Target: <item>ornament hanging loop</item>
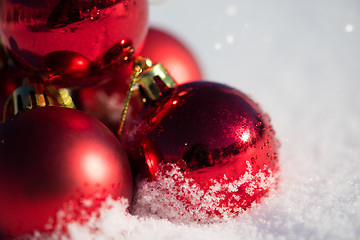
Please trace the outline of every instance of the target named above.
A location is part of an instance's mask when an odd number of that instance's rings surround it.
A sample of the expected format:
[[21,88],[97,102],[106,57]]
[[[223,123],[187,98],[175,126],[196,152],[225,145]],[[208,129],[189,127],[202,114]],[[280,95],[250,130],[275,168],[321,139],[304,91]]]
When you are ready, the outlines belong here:
[[123,111],[121,117],[120,124],[118,132],[118,136],[120,137],[122,133],[124,126],[128,110],[131,97],[135,86],[138,82],[139,81],[139,77],[144,70],[151,67],[152,63],[150,59],[148,59],[138,56],[140,57],[135,58],[134,63],[134,70],[130,77],[130,85],[126,95],[126,99],[125,99]]
[[164,89],[176,87],[176,83],[161,63],[153,64],[150,59],[139,56],[134,59],[134,69],[133,73],[130,78],[130,86],[126,96],[118,133],[119,138],[123,131],[124,126],[128,110],[131,97],[134,90],[135,86],[137,86],[142,89],[143,96],[143,102],[150,101],[156,101],[163,93]]

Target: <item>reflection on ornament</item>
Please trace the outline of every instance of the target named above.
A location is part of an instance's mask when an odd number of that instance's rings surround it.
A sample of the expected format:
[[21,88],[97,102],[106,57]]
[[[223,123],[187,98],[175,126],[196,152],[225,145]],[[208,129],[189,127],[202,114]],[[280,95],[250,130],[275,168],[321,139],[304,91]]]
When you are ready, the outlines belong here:
[[[275,184],[279,168],[277,156],[278,143],[276,139],[268,116],[261,111],[258,105],[241,92],[221,84],[200,81],[181,85],[173,90],[164,93],[164,97],[160,98],[155,105],[147,108],[142,119],[138,124],[133,133],[129,134],[128,150],[134,175],[139,179],[149,178],[159,184],[157,189],[163,188],[165,197],[159,200],[167,204],[166,196],[170,195],[182,202],[184,209],[201,209],[199,214],[206,218],[216,216],[233,216],[248,208],[254,203],[261,200]],[[206,207],[197,206],[196,194],[201,199],[210,196]],[[146,204],[147,200],[137,197],[138,204]],[[161,183],[159,177],[175,184]]]
[[17,56],[24,59],[27,63],[34,67],[40,67],[41,59],[47,54],[58,51],[69,51],[78,53],[93,61],[107,51],[114,45],[124,39],[128,39],[132,42],[134,47],[137,47],[143,39],[146,33],[147,27],[148,5],[146,0],[112,1],[105,1],[63,0],[30,2],[25,0],[13,1],[6,0],[2,2],[2,6],[0,12],[0,21],[2,28],[2,32],[1,39],[6,47]]
[[[119,60],[119,47],[123,46],[123,41],[128,42],[135,50],[139,45],[145,36],[147,29],[148,5],[146,0],[115,1],[103,1],[65,0],[46,1],[28,3],[30,2],[22,0],[16,2],[3,0],[0,11],[1,39],[13,58],[25,68],[44,71],[48,70],[51,83],[63,87],[85,86],[94,84],[103,79],[96,75],[105,75],[107,69],[99,68],[105,62],[116,64]],[[80,65],[77,61],[80,56],[84,65]],[[91,70],[88,63],[92,63]]]
[[89,59],[80,54],[75,52],[65,51],[55,51],[57,52],[52,52],[46,55],[43,60],[43,65],[42,63],[44,69],[48,69],[52,74],[56,75],[60,75],[64,80],[78,78],[83,78],[89,75],[91,68],[91,63]]

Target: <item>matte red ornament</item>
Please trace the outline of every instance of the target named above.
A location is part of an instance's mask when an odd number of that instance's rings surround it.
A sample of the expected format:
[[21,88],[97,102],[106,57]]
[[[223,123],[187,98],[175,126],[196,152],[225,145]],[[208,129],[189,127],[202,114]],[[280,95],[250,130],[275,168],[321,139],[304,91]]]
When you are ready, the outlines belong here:
[[116,199],[121,197],[130,201],[132,197],[132,177],[128,160],[116,137],[102,124],[95,119],[77,110],[58,107],[43,107],[21,112],[11,119],[0,126],[0,231],[3,236],[9,236],[13,237],[36,230],[41,231],[51,231],[58,222],[55,214],[61,209],[64,214],[60,220],[66,223],[76,220],[83,221],[91,214],[95,214],[99,206],[109,196]]
[[169,73],[175,80],[178,85],[182,84],[200,79],[202,79],[201,69],[193,54],[189,48],[182,42],[177,38],[171,34],[165,31],[151,27],[149,30],[144,42],[142,49],[138,55],[151,59],[154,63],[159,62],[166,68]]
[[[144,116],[135,129],[133,134],[129,134],[129,140],[128,149],[134,176],[140,179],[152,179],[157,182],[157,177],[165,178],[171,178],[172,189],[168,191],[164,189],[164,197],[170,191],[175,194],[175,198],[184,204],[183,208],[196,213],[190,216],[197,221],[203,221],[205,216],[209,217],[220,216],[233,216],[249,208],[252,204],[261,200],[276,183],[279,166],[277,155],[278,144],[268,116],[261,111],[258,105],[244,94],[237,90],[221,84],[200,81],[181,85],[174,89],[164,93],[163,97],[156,102],[156,106],[151,106],[144,112]],[[159,201],[166,202],[166,198]],[[176,169],[181,169],[176,174]],[[208,202],[204,207],[203,202]]]
[[[55,69],[56,71],[64,70],[64,75],[68,77],[70,73],[65,60],[72,58],[74,54],[89,62],[95,63],[101,62],[104,57],[116,59],[118,54],[116,46],[123,41],[131,42],[132,47],[137,48],[144,38],[147,32],[148,10],[148,0],[118,0],[114,1],[108,0],[102,1],[72,0],[34,1],[20,0],[16,1],[10,0],[5,0],[1,2],[0,15],[0,35],[5,47],[9,49],[14,58],[25,66],[38,69],[53,65],[43,61],[45,57],[49,58],[49,54],[61,52],[56,61],[65,65]],[[75,73],[87,73],[77,63]],[[64,52],[70,55],[64,57]]]

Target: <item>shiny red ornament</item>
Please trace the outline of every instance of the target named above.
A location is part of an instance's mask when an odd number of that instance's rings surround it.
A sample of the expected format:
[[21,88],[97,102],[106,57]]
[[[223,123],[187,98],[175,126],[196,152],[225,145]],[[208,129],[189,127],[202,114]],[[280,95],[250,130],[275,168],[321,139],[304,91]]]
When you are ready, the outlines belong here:
[[[66,223],[76,220],[82,221],[94,213],[109,195],[115,199],[122,197],[130,201],[132,197],[132,177],[127,157],[117,139],[105,126],[95,119],[77,110],[58,107],[43,107],[21,112],[0,126],[0,231],[3,236],[15,237],[25,233],[30,233],[35,230],[42,231],[51,231],[59,221]],[[56,218],[56,213],[60,208],[63,212],[62,219]]]
[[[164,93],[164,96],[157,101],[155,106],[151,106],[144,112],[144,116],[135,129],[133,134],[129,134],[128,153],[135,177],[142,179],[152,179],[157,182],[157,176],[172,178],[169,182],[173,184],[176,199],[184,203],[184,208],[210,217],[219,216],[232,216],[249,208],[252,204],[261,200],[276,184],[279,165],[277,155],[278,145],[269,117],[260,110],[259,106],[244,94],[239,91],[225,85],[202,81],[181,85],[174,89]],[[174,174],[174,169],[180,169],[180,173]],[[198,206],[193,205],[198,197]],[[206,206],[199,206],[203,202],[207,202]],[[200,221],[205,220],[201,218],[195,220]]]
[[[66,66],[70,65],[65,60],[71,59],[72,66],[77,68],[74,73],[86,73],[86,64],[80,66],[76,61],[80,55],[83,62],[91,62],[95,64],[105,58],[117,58],[118,52],[117,45],[124,41],[130,42],[133,48],[137,48],[147,33],[148,9],[148,2],[144,0],[132,0],[100,1],[74,0],[32,1],[20,0],[16,1],[10,0],[5,0],[1,2],[0,15],[0,37],[5,46],[15,58],[25,66],[38,69],[51,65],[44,61],[45,57],[49,58],[49,54],[60,53],[57,60],[62,65],[54,70],[64,70],[64,75],[68,77],[70,71]],[[76,85],[83,85],[82,81]],[[64,56],[65,52],[70,56]]]
[[[53,85],[63,87],[82,86],[100,82],[104,81],[103,80],[102,72],[97,78],[99,79],[94,79],[94,74],[92,71],[92,65],[91,61],[79,53],[67,51],[56,51],[45,55],[42,61],[43,69],[48,70],[50,75],[47,79],[41,81]],[[99,75],[99,73],[96,74]]]
[[150,28],[144,42],[142,49],[139,54],[150,59],[154,62],[160,62],[166,68],[169,73],[175,80],[178,84],[182,84],[200,79],[202,79],[202,75],[200,66],[190,49],[182,42],[177,38],[171,34],[165,31],[154,28]]

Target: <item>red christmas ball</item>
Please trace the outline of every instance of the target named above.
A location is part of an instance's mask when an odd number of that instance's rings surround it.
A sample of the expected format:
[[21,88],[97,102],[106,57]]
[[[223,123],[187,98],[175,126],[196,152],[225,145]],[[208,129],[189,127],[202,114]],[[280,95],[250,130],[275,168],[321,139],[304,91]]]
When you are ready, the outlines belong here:
[[[259,106],[244,94],[230,87],[215,83],[200,81],[181,85],[170,92],[156,103],[156,106],[151,106],[144,112],[144,116],[135,129],[133,134],[129,134],[128,152],[134,175],[141,179],[152,179],[156,181],[166,178],[170,181],[160,184],[156,189],[166,186],[163,195],[179,201],[183,203],[182,208],[194,213],[190,216],[198,221],[217,216],[233,216],[247,209],[254,203],[261,200],[276,183],[279,166],[277,155],[278,145],[269,117],[260,110]],[[166,203],[166,198],[158,200]],[[176,196],[169,196],[169,192]]]
[[[92,73],[92,65],[91,61],[84,56],[80,54],[75,52],[65,51],[55,51],[57,52],[52,52],[44,56],[42,63],[44,69],[51,71],[51,76],[47,79],[41,79],[41,83],[45,82],[49,84],[61,87],[67,87],[82,86],[91,85],[107,80],[106,77],[104,80],[104,72],[98,73]],[[101,75],[96,77],[93,75]]]
[[[49,54],[61,52],[57,58],[57,63],[65,65],[55,69],[55,71],[64,70],[64,75],[68,78],[69,68],[63,69],[71,63],[65,62],[74,55],[81,56],[83,62],[101,62],[104,57],[117,59],[117,51],[116,47],[121,41],[126,40],[136,49],[146,36],[148,16],[148,2],[144,0],[112,1],[62,0],[44,1],[6,0],[1,3],[0,14],[0,32],[1,40],[15,58],[25,66],[28,65],[33,68],[44,68],[52,65],[43,61],[45,57],[49,58]],[[86,73],[85,65],[79,66],[76,62],[73,66],[78,67],[74,74]],[[70,55],[64,57],[64,52]]]
[[[130,201],[132,197],[132,178],[128,160],[116,137],[102,124],[95,119],[77,110],[58,107],[43,107],[18,113],[14,118],[0,125],[0,231],[3,236],[16,236],[36,230],[43,231],[51,231],[54,227],[58,220],[66,223],[76,220],[80,221],[85,220],[90,214],[94,213],[109,195],[116,199],[121,197]],[[58,210],[64,211],[61,219],[55,217]]]
[[144,42],[142,49],[139,54],[140,55],[149,58],[154,62],[158,62],[162,63],[169,73],[175,80],[178,84],[182,84],[200,79],[202,79],[201,69],[198,63],[192,53],[187,46],[174,36],[167,32],[154,28],[150,28]]

